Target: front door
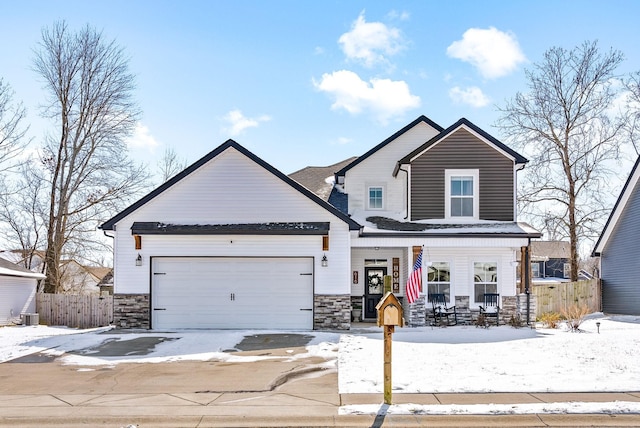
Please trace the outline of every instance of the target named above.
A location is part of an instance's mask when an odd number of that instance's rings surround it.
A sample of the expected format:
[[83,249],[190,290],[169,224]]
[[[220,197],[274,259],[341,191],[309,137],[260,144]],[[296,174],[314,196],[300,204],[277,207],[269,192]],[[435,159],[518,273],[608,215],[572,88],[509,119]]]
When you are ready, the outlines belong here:
[[377,317],[376,306],[383,296],[384,286],[384,277],[387,273],[387,267],[365,267],[366,286],[365,287],[365,297],[364,318],[369,319],[376,319]]

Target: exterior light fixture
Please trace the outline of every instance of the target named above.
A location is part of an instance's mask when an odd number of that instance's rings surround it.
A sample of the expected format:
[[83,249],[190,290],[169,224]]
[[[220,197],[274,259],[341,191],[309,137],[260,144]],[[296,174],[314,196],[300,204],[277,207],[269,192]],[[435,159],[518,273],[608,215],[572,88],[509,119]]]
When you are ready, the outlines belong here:
[[600,324],[601,324],[598,320],[598,322],[596,322],[597,330],[598,335],[600,332],[599,330],[600,326]]
[[326,254],[324,254],[321,260],[321,263],[322,267],[327,267],[328,265],[328,260],[326,256]]
[[139,252],[135,260],[136,267],[137,266],[142,266],[142,257],[140,253]]

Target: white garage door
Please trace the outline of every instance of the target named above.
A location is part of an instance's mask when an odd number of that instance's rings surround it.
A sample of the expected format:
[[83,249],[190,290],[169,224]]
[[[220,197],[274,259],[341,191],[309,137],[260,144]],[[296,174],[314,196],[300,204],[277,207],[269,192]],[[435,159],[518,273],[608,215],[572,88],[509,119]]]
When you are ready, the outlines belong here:
[[313,258],[285,258],[175,257],[167,258],[153,258],[152,271],[152,325],[154,329],[201,328],[242,329],[249,328],[272,329],[313,329]]

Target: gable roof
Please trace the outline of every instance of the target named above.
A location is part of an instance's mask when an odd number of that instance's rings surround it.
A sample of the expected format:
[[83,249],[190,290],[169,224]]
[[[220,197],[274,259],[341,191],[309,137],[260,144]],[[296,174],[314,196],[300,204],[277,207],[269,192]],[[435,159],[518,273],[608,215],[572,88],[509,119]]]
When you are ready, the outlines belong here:
[[566,241],[535,241],[531,241],[531,257],[541,259],[545,258],[550,259],[566,259],[570,258],[570,242]]
[[592,256],[600,256],[600,254],[606,245],[616,224],[625,208],[640,178],[640,157],[638,157],[616,202],[592,252]]
[[440,132],[444,129],[426,116],[422,115],[389,137],[343,168],[336,173],[336,177],[344,176],[348,170],[352,168],[372,155],[376,152],[384,147],[420,123],[425,123]]
[[192,173],[228,149],[233,148],[305,196],[349,225],[349,230],[360,230],[360,225],[346,215],[335,208],[296,181],[290,178],[233,140],[230,139],[194,163],[142,198],[99,226],[103,230],[113,230],[115,224],[119,221],[161,194],[166,190],[187,177]]
[[410,163],[414,158],[435,144],[442,140],[462,127],[464,127],[479,135],[492,144],[498,149],[506,153],[514,158],[516,164],[521,164],[528,163],[528,159],[516,152],[465,118],[461,118],[447,129],[443,130],[437,135],[398,161],[394,170],[394,176],[396,175],[401,165]]
[[318,166],[309,166],[287,175],[301,184],[326,201],[328,200],[333,188],[333,182],[327,182],[327,178],[333,178],[335,173],[348,165],[358,158],[355,156],[331,165],[322,167]]

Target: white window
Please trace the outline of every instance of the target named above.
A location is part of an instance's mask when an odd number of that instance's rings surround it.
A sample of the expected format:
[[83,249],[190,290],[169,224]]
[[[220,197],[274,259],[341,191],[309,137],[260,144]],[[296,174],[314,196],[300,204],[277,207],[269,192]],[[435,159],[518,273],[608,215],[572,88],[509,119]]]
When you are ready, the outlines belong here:
[[445,294],[446,301],[450,302],[450,290],[451,286],[450,281],[450,266],[448,262],[433,262],[428,266],[427,273],[427,295],[439,293]]
[[569,263],[564,263],[563,266],[563,272],[564,278],[570,278],[571,274],[571,264]]
[[384,197],[383,186],[369,186],[368,189],[368,209],[377,210],[382,210],[384,206],[384,201],[383,197]]
[[445,170],[445,190],[446,194],[445,209],[445,216],[448,218],[470,218],[477,219],[479,207],[479,170]]
[[474,294],[476,303],[484,303],[484,293],[497,293],[497,262],[474,262]]

